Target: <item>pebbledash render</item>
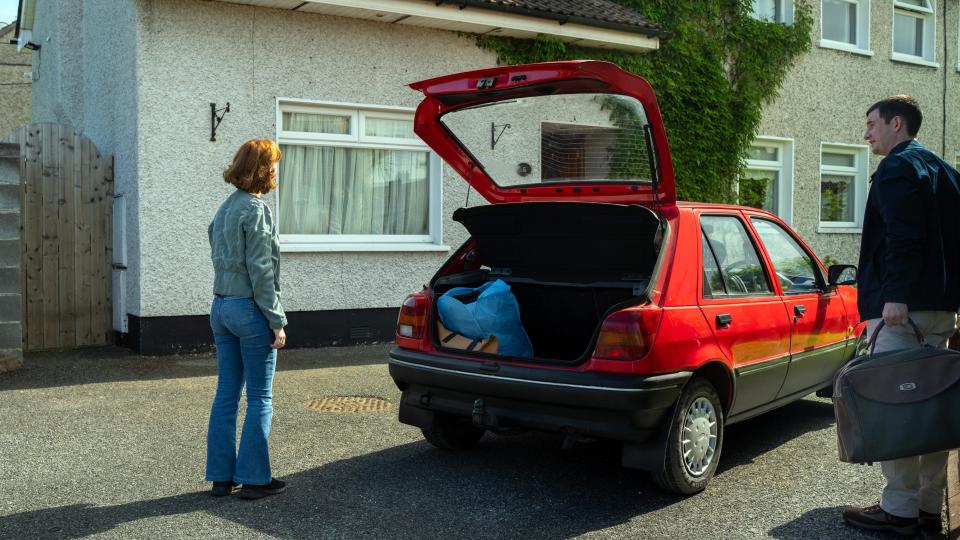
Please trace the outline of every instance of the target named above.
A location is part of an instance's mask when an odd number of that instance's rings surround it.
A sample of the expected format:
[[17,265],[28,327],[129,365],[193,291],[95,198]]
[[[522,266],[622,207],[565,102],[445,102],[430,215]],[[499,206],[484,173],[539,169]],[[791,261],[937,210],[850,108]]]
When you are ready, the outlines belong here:
[[[960,160],[960,67],[958,60],[960,5],[956,0],[851,0],[847,2],[812,2],[814,19],[810,53],[802,56],[789,72],[777,99],[766,105],[744,176],[776,181],[766,204],[800,233],[820,257],[850,264],[857,264],[863,214],[870,176],[881,158],[872,155],[864,138],[866,109],[876,101],[895,94],[912,94],[919,102],[925,117],[918,138],[924,145],[954,165]],[[757,0],[763,19],[789,24],[795,0]]]
[[[281,281],[291,346],[392,340],[397,307],[409,291],[419,289],[467,235],[450,217],[458,206],[479,204],[480,196],[469,197],[466,184],[412,135],[413,110],[420,98],[406,84],[446,73],[497,65],[494,54],[479,48],[469,32],[492,31],[492,24],[527,37],[550,31],[567,40],[571,32],[586,32],[589,43],[641,52],[658,48],[657,38],[641,31],[575,22],[564,24],[538,16],[445,5],[431,1],[353,2],[354,7],[337,8],[337,2],[258,1],[238,2],[187,0],[79,2],[36,0],[31,39],[42,44],[43,62],[37,62],[33,122],[55,122],[78,127],[97,144],[101,152],[114,155],[117,201],[116,257],[123,257],[126,268],[113,275],[125,285],[113,297],[114,308],[126,317],[120,331],[124,342],[142,353],[161,354],[210,346],[212,339],[205,317],[211,300],[212,272],[205,228],[221,201],[234,189],[221,178],[239,144],[255,136],[278,139],[288,159],[280,166],[297,167],[318,156],[320,147],[374,149],[404,164],[427,186],[406,209],[424,212],[423,220],[393,234],[383,233],[390,225],[378,224],[380,234],[357,234],[357,224],[325,223],[322,229],[303,225],[302,217],[314,211],[309,204],[283,206],[284,178],[294,173],[281,170],[281,190],[265,197],[281,224],[282,242]],[[295,200],[319,200],[300,176],[300,184],[288,180],[287,193]],[[229,106],[211,142],[211,103],[220,109]],[[368,3],[397,8],[395,13],[354,8]],[[344,16],[305,12],[310,8],[339,9]],[[407,18],[427,26],[382,23]],[[469,18],[469,24],[442,20],[457,15]]]

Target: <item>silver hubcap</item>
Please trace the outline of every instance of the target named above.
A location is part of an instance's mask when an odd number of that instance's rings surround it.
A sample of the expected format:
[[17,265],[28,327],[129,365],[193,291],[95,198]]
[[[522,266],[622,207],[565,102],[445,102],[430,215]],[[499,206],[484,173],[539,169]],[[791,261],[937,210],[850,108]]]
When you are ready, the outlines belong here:
[[688,408],[684,418],[683,431],[681,435],[681,444],[685,468],[691,476],[700,476],[708,469],[713,460],[716,450],[718,429],[716,412],[710,401],[703,397],[699,397]]

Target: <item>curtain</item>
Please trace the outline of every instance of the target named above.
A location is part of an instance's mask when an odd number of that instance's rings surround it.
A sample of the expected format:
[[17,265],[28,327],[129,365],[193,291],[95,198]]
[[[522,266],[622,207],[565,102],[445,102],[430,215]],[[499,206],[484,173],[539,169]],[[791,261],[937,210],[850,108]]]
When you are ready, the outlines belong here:
[[423,235],[429,233],[429,175],[428,152],[419,151],[345,148],[322,146],[281,145],[283,153],[279,174],[279,220],[281,234],[325,234]]
[[306,113],[282,112],[282,122],[284,130],[306,132],[333,134],[350,134],[350,116]]

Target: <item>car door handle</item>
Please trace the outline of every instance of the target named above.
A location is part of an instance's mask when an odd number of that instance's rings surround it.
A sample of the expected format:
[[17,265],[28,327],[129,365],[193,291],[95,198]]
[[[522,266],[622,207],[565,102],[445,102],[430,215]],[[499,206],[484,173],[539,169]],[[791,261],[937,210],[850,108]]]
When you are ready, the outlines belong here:
[[794,305],[794,309],[795,317],[799,318],[803,317],[805,312],[807,308],[803,305]]
[[716,317],[716,323],[718,328],[728,328],[732,322],[732,316],[729,314],[718,314]]

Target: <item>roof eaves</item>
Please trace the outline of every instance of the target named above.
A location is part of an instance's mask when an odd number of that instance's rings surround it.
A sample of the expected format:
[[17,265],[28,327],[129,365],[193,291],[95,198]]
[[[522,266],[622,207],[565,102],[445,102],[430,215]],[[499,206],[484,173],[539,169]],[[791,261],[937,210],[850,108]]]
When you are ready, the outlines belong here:
[[518,14],[522,15],[535,16],[558,21],[562,24],[569,22],[590,26],[646,35],[653,37],[669,38],[672,34],[652,23],[645,26],[624,24],[591,18],[563,15],[553,12],[525,7],[518,7],[501,4],[493,4],[480,0],[436,0],[436,5],[447,4]]

